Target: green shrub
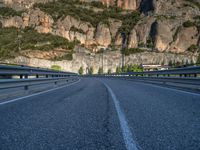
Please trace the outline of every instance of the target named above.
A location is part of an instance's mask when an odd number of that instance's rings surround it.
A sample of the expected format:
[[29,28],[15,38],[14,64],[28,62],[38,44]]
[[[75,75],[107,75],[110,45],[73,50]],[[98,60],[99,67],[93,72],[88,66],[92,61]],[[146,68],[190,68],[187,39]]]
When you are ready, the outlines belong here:
[[108,72],[106,73],[111,74],[112,73],[111,69],[108,69]]
[[122,71],[121,67],[117,67],[116,69],[116,73],[119,74],[123,73],[122,72]]
[[188,51],[193,52],[195,52],[199,50],[199,47],[196,45],[191,45],[188,49]]
[[184,28],[185,26],[186,28],[195,26],[195,23],[188,20],[189,21],[184,22],[183,24]]
[[103,74],[103,68],[101,66],[98,71],[98,74]]
[[128,66],[126,64],[122,69],[122,70],[124,73],[128,72]]
[[89,76],[90,75],[93,75],[94,74],[94,70],[93,67],[90,67],[88,71]]
[[58,65],[52,65],[51,68],[52,70],[61,71],[62,70],[60,66]]
[[128,65],[128,72],[143,72],[143,68],[139,65]]
[[83,71],[83,67],[80,67],[78,73],[79,71],[79,75],[83,75],[84,69]]
[[21,16],[23,12],[24,11],[17,11],[11,8],[7,7],[0,7],[0,16],[5,17],[17,16]]

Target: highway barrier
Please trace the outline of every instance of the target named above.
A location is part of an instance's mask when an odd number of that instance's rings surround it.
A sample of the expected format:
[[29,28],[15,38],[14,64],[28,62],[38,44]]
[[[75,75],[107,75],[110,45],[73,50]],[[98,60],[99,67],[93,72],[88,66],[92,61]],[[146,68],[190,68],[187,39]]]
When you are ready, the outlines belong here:
[[150,83],[161,84],[177,87],[189,89],[198,91],[199,93],[200,89],[200,67],[199,67],[193,66],[195,67],[176,68],[168,70],[153,71],[137,72],[132,72],[117,74],[111,74],[93,75],[93,77],[95,77],[114,78],[122,79],[127,80],[141,81]]
[[24,66],[14,66],[0,65],[0,99],[4,99],[10,97],[14,95],[21,96],[19,95],[24,95],[36,92],[45,90],[47,89],[56,87],[61,85],[70,83],[74,82],[78,80],[78,74],[69,72],[56,71],[48,69],[37,68]]

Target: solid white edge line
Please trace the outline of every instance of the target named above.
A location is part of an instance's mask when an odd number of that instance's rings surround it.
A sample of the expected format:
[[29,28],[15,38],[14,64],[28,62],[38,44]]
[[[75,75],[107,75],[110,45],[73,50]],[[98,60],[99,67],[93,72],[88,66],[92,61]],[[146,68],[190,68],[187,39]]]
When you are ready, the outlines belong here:
[[60,87],[55,88],[41,92],[37,93],[22,97],[10,100],[3,102],[0,103],[0,106],[3,105],[17,101],[28,98],[42,94],[50,92],[56,90],[64,88],[75,84],[79,82],[80,82],[81,79],[79,79],[79,80],[70,84],[65,85]]
[[114,93],[110,87],[105,83],[103,81],[103,83],[108,90],[111,96],[115,106],[118,116],[119,121],[123,136],[126,147],[127,150],[138,150],[138,148],[136,142],[133,138],[132,132],[131,131],[126,120],[126,119],[125,115],[120,107],[120,105],[119,101],[116,97]]

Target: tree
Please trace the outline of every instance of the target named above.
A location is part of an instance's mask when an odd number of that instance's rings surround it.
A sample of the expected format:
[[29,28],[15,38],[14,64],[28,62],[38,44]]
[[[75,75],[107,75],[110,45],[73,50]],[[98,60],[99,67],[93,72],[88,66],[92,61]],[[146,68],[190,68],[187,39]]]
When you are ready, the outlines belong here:
[[126,65],[123,67],[123,71],[124,73],[128,72],[128,66]]
[[119,74],[123,73],[122,72],[122,71],[121,67],[117,67],[116,69],[116,73]]
[[90,67],[88,71],[90,72],[88,72],[90,76],[91,75],[95,72],[94,71],[93,67]]
[[186,60],[185,65],[188,66],[190,65],[188,60]]
[[112,73],[111,69],[108,69],[108,74],[111,74]]
[[168,64],[168,66],[172,67],[173,65],[173,63],[171,59]]
[[79,72],[79,75],[83,75],[83,71],[84,73],[83,68],[82,66],[81,66],[78,72]]
[[98,74],[103,74],[103,68],[101,66],[98,71]]
[[199,55],[196,62],[197,65],[200,65],[200,53]]

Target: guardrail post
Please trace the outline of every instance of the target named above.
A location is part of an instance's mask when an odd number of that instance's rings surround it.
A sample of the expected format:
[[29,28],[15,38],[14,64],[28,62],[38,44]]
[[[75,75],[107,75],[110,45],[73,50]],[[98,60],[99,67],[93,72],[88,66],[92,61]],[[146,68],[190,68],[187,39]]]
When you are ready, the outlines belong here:
[[36,78],[39,78],[39,75],[37,73]]
[[25,79],[28,79],[28,75],[25,75]]
[[23,79],[23,75],[20,75],[20,79]]
[[194,74],[194,77],[197,77],[197,74]]
[[48,75],[46,75],[46,78],[48,78]]

